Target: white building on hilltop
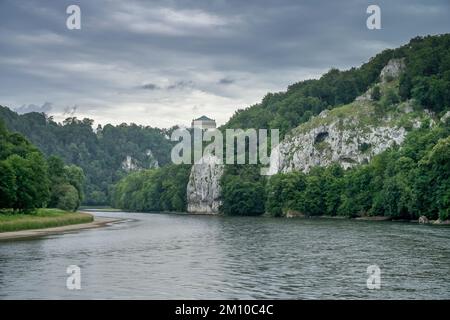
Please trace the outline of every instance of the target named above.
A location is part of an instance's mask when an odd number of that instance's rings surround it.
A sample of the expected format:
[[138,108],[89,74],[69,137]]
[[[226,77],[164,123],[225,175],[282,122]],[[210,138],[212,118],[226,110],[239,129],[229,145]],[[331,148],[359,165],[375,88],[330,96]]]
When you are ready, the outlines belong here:
[[209,118],[203,115],[203,116],[200,117],[196,119],[193,119],[191,124],[192,128],[207,129],[214,129],[216,128],[216,124],[215,120]]

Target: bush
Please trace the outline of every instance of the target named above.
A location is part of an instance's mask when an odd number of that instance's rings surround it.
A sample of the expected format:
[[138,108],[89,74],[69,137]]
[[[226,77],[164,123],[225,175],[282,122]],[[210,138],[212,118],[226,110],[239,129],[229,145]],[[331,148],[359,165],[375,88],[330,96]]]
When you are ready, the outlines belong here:
[[56,207],[63,210],[68,211],[75,211],[79,208],[80,202],[77,189],[73,186],[69,184],[64,184],[60,186],[59,185],[56,192],[58,193],[58,201]]

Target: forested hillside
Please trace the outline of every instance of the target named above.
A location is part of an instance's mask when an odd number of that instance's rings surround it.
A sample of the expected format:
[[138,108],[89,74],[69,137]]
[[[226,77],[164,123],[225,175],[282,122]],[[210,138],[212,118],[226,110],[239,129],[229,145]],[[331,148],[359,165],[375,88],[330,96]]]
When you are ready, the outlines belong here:
[[[439,140],[448,137],[448,122],[439,122],[436,129],[422,128],[420,134],[412,133],[405,147],[416,152],[405,158],[403,149],[387,151],[377,159],[385,159],[385,166],[377,172],[372,171],[375,165],[357,167],[345,173],[334,169],[318,169],[306,175],[300,173],[284,174],[268,179],[260,175],[258,166],[226,166],[221,182],[222,190],[222,212],[233,214],[261,214],[267,211],[275,215],[284,214],[291,209],[307,214],[384,215],[399,217],[416,218],[421,210],[430,217],[436,218],[440,214],[445,218],[448,214],[450,184],[448,166],[440,167],[436,172],[433,165],[425,166],[427,152],[447,149],[448,142]],[[427,109],[439,119],[450,109],[450,34],[437,36],[417,37],[405,45],[396,49],[383,51],[361,67],[343,71],[333,69],[319,79],[303,81],[289,87],[286,92],[266,95],[261,103],[237,112],[223,128],[253,127],[258,128],[280,128],[283,136],[325,109],[339,108],[372,89],[372,108],[379,111],[379,117],[397,109],[403,103],[413,105],[416,111]],[[381,94],[378,84],[381,69],[393,58],[403,59],[405,67],[400,77]],[[342,185],[334,185],[330,191],[335,201],[332,205],[324,200],[324,183],[331,174],[343,175]],[[406,181],[402,176],[416,174],[415,178],[423,182]],[[425,142],[415,140],[421,135],[429,136],[435,137]],[[346,114],[351,115],[351,108],[358,108],[358,104],[345,106]],[[367,196],[376,189],[378,193],[374,198]],[[432,189],[431,185],[440,185],[438,190]],[[300,185],[295,184],[298,177]],[[267,206],[262,205],[267,199]],[[424,205],[417,210],[420,203]],[[399,168],[408,163],[407,167]],[[389,82],[394,79],[385,79]]]
[[3,119],[10,130],[22,133],[48,157],[55,155],[61,157],[64,162],[74,164],[82,168],[86,176],[86,182],[84,190],[85,198],[84,203],[93,205],[108,204],[110,200],[109,195],[110,189],[114,183],[134,169],[155,167],[167,164],[170,160],[171,143],[165,136],[165,131],[156,128],[139,126],[134,124],[114,126],[109,124],[103,127],[99,126],[95,131],[92,127],[94,121],[90,119],[80,120],[74,117],[68,118],[62,123],[57,123],[51,118],[42,113],[30,113],[19,115],[7,108],[0,106],[0,119]]
[[83,193],[84,174],[81,168],[72,165],[66,166],[62,160],[56,157],[52,157],[47,160],[39,150],[20,134],[9,132],[0,118],[0,210],[11,210],[25,212],[29,212],[42,207],[56,207],[65,210],[76,210],[82,201]]

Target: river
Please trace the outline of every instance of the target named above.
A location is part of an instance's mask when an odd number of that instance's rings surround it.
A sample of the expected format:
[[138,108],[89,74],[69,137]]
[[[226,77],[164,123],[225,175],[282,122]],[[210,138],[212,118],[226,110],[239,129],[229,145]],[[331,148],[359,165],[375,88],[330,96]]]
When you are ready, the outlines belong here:
[[[112,212],[94,212],[100,216],[116,217],[126,219],[106,227],[25,240],[0,242],[0,299],[26,298],[41,299],[108,299],[112,298],[133,299],[357,299],[450,299],[450,228],[409,223],[379,222],[319,219],[280,219],[260,217],[230,217]],[[66,286],[66,269],[70,264],[81,267],[81,290],[68,290]],[[367,288],[367,268],[370,264],[380,267],[381,288],[371,290]]]

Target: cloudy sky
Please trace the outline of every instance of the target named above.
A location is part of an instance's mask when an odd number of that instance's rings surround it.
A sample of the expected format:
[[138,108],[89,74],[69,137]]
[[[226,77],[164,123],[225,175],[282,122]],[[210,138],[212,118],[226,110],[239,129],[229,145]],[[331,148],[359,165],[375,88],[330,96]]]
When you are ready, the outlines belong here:
[[[116,0],[56,1],[34,0],[0,0],[0,103],[20,112],[42,111],[52,115],[59,120],[71,115],[93,118],[98,124],[130,122],[161,127],[169,127],[176,124],[188,125],[192,118],[205,114],[223,124],[236,110],[259,102],[266,93],[285,90],[288,85],[307,78],[316,78],[331,67],[346,68],[359,65],[383,49],[397,47],[415,36],[450,32],[450,0],[388,0],[384,1],[350,0],[334,1],[312,0],[170,0],[160,1]],[[368,4],[377,4],[381,7],[382,30],[368,30],[366,26]],[[66,26],[66,7],[75,3],[81,7],[81,30],[69,30]]]

